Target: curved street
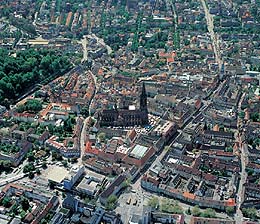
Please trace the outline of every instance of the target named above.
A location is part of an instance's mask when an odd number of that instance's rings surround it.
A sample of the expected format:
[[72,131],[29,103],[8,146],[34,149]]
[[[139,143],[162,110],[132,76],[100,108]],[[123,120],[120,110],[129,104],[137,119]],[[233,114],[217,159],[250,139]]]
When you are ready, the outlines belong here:
[[90,73],[92,78],[94,82],[94,92],[89,103],[89,116],[84,120],[82,129],[81,133],[80,142],[81,154],[80,159],[80,163],[82,163],[82,159],[84,155],[85,149],[86,135],[86,131],[88,130],[86,130],[91,118],[91,109],[93,100],[96,94],[97,88],[97,83],[96,76],[90,71],[86,71]]

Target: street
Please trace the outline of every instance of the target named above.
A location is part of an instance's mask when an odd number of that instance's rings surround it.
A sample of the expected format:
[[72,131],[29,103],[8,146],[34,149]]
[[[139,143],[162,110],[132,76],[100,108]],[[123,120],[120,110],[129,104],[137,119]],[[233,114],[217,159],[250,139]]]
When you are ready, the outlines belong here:
[[82,63],[88,60],[88,47],[87,49],[88,42],[86,37],[84,36],[82,40],[81,41],[83,49],[83,57],[81,61]]
[[246,166],[248,162],[248,153],[247,144],[244,144],[240,142],[242,144],[241,151],[241,170],[240,177],[241,177],[237,194],[239,200],[237,200],[237,209],[235,217],[236,223],[238,224],[242,223],[243,219],[243,215],[241,210],[241,206],[244,201],[244,184],[246,183],[247,177]]
[[209,34],[210,34],[213,46],[215,57],[215,59],[219,66],[220,69],[222,64],[221,56],[220,52],[219,41],[214,31],[214,21],[213,17],[209,12],[209,10],[206,4],[205,0],[201,0],[202,5],[204,9],[207,22],[208,30]]
[[[247,144],[242,142],[242,139],[244,139],[244,133],[241,129],[241,132],[238,133],[238,140],[241,151],[240,155],[241,167],[240,180],[239,187],[237,193],[237,209],[236,213],[235,218],[236,223],[238,224],[242,223],[243,219],[243,215],[241,210],[241,206],[244,201],[244,193],[245,189],[244,188],[244,184],[246,183],[247,177],[246,166],[248,163],[248,146]],[[244,93],[240,99],[238,106],[238,114],[242,111],[241,108],[242,102],[245,96],[245,94]],[[238,115],[237,125],[240,130],[240,124],[242,124],[243,123],[241,118]]]

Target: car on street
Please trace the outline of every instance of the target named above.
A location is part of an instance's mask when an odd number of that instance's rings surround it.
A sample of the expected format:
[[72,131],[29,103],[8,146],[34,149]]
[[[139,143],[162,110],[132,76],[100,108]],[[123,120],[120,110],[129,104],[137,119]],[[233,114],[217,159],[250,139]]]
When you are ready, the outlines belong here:
[[128,206],[131,202],[131,195],[126,202],[127,205],[128,203]]
[[137,205],[137,200],[135,199],[134,198],[133,203],[134,206]]

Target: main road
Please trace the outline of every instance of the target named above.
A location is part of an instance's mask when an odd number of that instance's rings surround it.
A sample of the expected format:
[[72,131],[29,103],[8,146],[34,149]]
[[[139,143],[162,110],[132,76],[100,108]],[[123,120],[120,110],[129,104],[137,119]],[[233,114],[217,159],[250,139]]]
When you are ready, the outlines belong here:
[[13,176],[3,180],[0,180],[0,187],[4,186],[10,183],[14,182],[23,178],[28,175],[24,173],[23,173],[15,176]]
[[82,63],[88,60],[88,41],[86,36],[85,35],[81,41],[82,46],[83,50],[83,56],[81,62]]
[[[131,186],[135,193],[132,193],[133,197],[137,198],[138,202],[138,209],[133,211],[137,212],[135,213],[138,215],[142,216],[143,212],[143,208],[146,195],[149,194],[148,192],[144,191],[143,190],[141,186],[141,180],[142,176],[149,172],[149,168],[146,172],[143,173],[142,172],[140,176]],[[168,151],[166,150],[162,150],[160,153],[152,163],[150,166],[150,167],[154,167],[155,165],[160,164],[162,160]],[[124,221],[128,221],[130,217],[130,211],[128,208],[127,212],[123,215]],[[179,134],[175,136],[176,137],[172,140],[171,144],[175,142],[179,137],[182,133],[182,129],[180,129],[179,132]],[[118,202],[125,203],[125,196],[123,195],[121,195]],[[201,107],[199,111],[200,112],[204,111],[207,107],[209,105],[204,105],[206,106]],[[188,120],[186,126],[193,121],[194,117],[190,117],[192,118]],[[119,208],[117,211],[118,211],[121,209]]]
[[[133,210],[137,213],[135,214],[142,216],[143,212],[143,209],[148,194],[150,198],[153,194],[149,193],[142,189],[141,184],[141,180],[142,176],[149,172],[149,168],[145,173],[141,174],[141,175],[136,181],[136,182],[131,185],[131,186],[135,193],[132,193],[132,197],[133,197],[137,198],[138,202],[138,207],[137,211],[136,209]],[[150,167],[154,167],[155,165],[160,164],[162,160],[168,151],[164,149],[156,158],[152,163],[150,166]],[[126,213],[122,216],[126,222],[129,220],[130,216],[131,210],[130,211],[131,206],[129,207],[128,205],[128,210],[126,210]],[[173,143],[182,135],[183,131],[181,128],[179,131],[179,133],[172,141],[170,145]],[[125,201],[125,195],[121,195],[119,199],[119,202],[124,203]],[[206,104],[206,105],[201,107],[199,110],[199,112],[201,112],[207,109],[208,105]],[[185,126],[185,127],[193,121],[196,118],[192,116],[191,119],[188,120]],[[189,206],[182,203],[180,204],[183,208],[187,209]],[[116,210],[119,211],[121,211],[119,210],[123,208],[118,207],[120,208]],[[187,217],[188,219],[190,218],[188,217]]]
[[[80,138],[80,142],[81,154],[79,161],[80,164],[82,164],[82,159],[84,155],[85,150],[85,146],[87,129],[89,123],[91,118],[90,113],[91,115],[91,109],[93,100],[96,94],[97,88],[97,77],[89,70],[90,71],[86,71],[85,74],[89,73],[94,83],[94,92],[89,103],[89,116],[84,120]],[[83,63],[87,61],[88,59],[88,43],[87,36],[84,36],[82,40],[81,41],[83,52],[83,54],[81,62]]]
[[214,53],[215,55],[215,59],[219,66],[219,70],[221,68],[222,64],[220,49],[219,45],[219,41],[217,36],[214,31],[214,21],[213,17],[209,12],[209,10],[205,1],[206,0],[201,0],[202,5],[204,10],[207,23],[208,31],[210,34],[213,46]]
[[81,150],[80,163],[82,163],[82,159],[84,155],[85,149],[86,136],[88,124],[91,122],[91,109],[94,97],[95,97],[97,90],[97,83],[96,76],[90,71],[86,71],[89,72],[92,77],[94,84],[94,91],[93,95],[90,100],[89,105],[89,116],[84,120],[82,129],[80,139],[80,146]]
[[[241,119],[238,115],[237,126],[239,130],[238,137],[239,146],[241,150],[240,156],[241,166],[240,178],[239,187],[237,193],[237,208],[235,216],[235,220],[237,224],[238,224],[242,223],[243,219],[243,214],[241,210],[241,206],[244,201],[245,190],[244,185],[246,183],[247,177],[246,167],[248,163],[248,146],[244,141],[243,143],[243,139],[245,139],[243,128],[241,128],[241,124],[243,124],[243,119]],[[238,114],[242,111],[241,107],[245,96],[245,92],[240,99],[239,103],[238,104]]]
[[247,177],[246,166],[248,162],[248,147],[246,143],[242,143],[241,138],[240,136],[241,152],[241,158],[240,156],[241,162],[241,166],[240,181],[238,190],[237,195],[237,208],[236,212],[235,217],[236,224],[242,224],[243,219],[243,215],[241,210],[241,206],[244,201],[245,190],[244,185],[246,183]]

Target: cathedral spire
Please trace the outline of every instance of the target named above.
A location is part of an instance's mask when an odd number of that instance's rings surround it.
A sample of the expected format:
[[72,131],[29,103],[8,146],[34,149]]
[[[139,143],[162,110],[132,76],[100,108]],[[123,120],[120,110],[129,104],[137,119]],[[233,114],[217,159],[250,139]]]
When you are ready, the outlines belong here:
[[146,96],[146,92],[145,83],[143,80],[142,87],[142,94],[141,92],[142,96]]
[[143,110],[147,110],[147,97],[145,85],[145,82],[143,82],[142,87],[142,91],[140,97],[140,109]]

